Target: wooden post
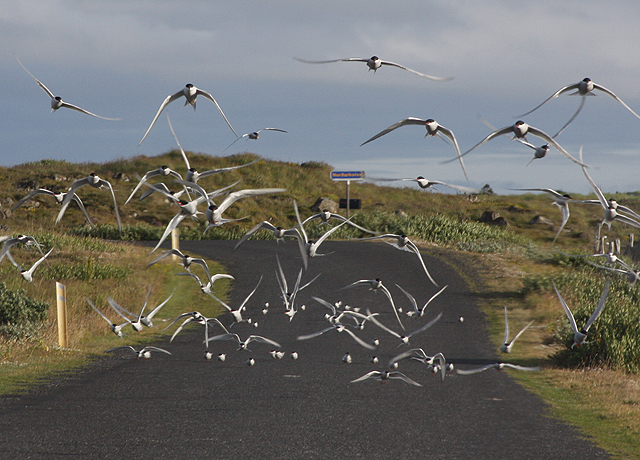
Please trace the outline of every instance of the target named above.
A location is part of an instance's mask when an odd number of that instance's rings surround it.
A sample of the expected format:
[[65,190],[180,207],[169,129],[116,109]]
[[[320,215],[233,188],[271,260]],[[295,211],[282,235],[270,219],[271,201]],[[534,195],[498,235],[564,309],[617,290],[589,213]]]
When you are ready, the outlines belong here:
[[58,324],[58,328],[59,348],[68,348],[67,318],[66,297],[66,286],[56,281],[57,316]]
[[[179,230],[177,227],[172,230],[171,236],[172,234],[172,249],[179,249]],[[176,262],[180,261],[180,257],[174,254],[172,256],[173,261]]]

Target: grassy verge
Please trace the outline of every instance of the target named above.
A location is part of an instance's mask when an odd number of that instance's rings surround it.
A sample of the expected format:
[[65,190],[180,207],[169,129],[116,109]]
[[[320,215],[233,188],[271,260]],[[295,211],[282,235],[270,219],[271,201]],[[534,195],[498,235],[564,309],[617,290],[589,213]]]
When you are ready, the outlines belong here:
[[[532,319],[535,323],[517,341],[510,355],[502,355],[503,360],[524,365],[539,365],[543,367],[543,371],[530,373],[526,372],[508,371],[510,375],[549,404],[548,416],[560,419],[577,427],[581,433],[618,458],[640,458],[640,387],[637,373],[627,373],[622,368],[608,366],[569,368],[560,367],[555,357],[566,349],[554,339],[560,329],[565,328],[567,322],[555,293],[531,288],[528,279],[556,275],[559,279],[564,271],[559,267],[551,268],[544,258],[533,259],[511,254],[495,254],[487,255],[465,254],[464,259],[474,267],[474,274],[478,274],[471,282],[489,319],[490,334],[497,350],[502,342],[504,333],[504,305],[508,307],[511,336]],[[577,290],[581,284],[591,284],[592,280],[572,280]]]
[[[34,328],[23,328],[3,337],[0,343],[0,395],[19,392],[40,381],[61,372],[79,368],[102,354],[108,349],[123,345],[138,345],[157,341],[173,331],[161,332],[168,320],[183,312],[188,304],[188,311],[199,310],[212,316],[221,312],[210,297],[201,293],[193,278],[174,275],[185,269],[168,259],[146,270],[149,248],[123,243],[44,234],[40,238],[41,244],[55,243],[49,266],[42,266],[34,284],[27,285],[17,274],[15,267],[3,264],[0,268],[0,273],[9,288],[24,290],[28,296],[49,303],[47,317],[41,325]],[[121,323],[107,302],[109,296],[131,312],[139,312],[151,287],[152,289],[148,305],[154,307],[170,296],[175,289],[179,295],[173,296],[154,318],[155,327],[137,333],[129,326],[124,327],[124,340],[112,333],[104,320],[89,307],[87,297],[114,322]],[[55,292],[55,280],[66,285],[67,299],[69,346],[64,349],[57,347],[58,340]],[[29,254],[25,248],[11,251],[19,261],[38,257],[37,253]],[[219,294],[225,299],[230,284],[223,280],[215,284]],[[220,273],[222,267],[210,262],[211,273]]]

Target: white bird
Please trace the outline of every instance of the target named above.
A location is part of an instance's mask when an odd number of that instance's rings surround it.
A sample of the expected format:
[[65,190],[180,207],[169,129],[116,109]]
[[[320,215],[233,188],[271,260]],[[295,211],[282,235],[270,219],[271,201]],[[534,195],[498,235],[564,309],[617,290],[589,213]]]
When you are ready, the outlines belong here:
[[296,228],[286,229],[282,227],[276,227],[268,221],[263,221],[252,228],[242,237],[234,247],[234,250],[238,248],[239,246],[256,233],[261,230],[268,230],[272,232],[273,236],[278,243],[287,237],[292,238],[297,238],[299,241],[302,237],[299,232]]
[[232,221],[241,220],[239,219],[227,219],[221,216],[231,205],[240,199],[267,194],[282,193],[288,191],[283,188],[264,188],[262,189],[247,189],[230,193],[222,202],[219,206],[215,204],[211,204],[207,209],[205,213],[208,221],[209,222],[205,231],[212,227],[216,227]]
[[420,188],[425,189],[429,189],[435,185],[440,185],[448,187],[466,194],[474,195],[482,194],[484,190],[480,189],[476,189],[469,187],[451,184],[436,180],[428,180],[423,176],[419,176],[416,178],[369,178],[369,180],[376,182],[383,182],[406,181],[416,182]]
[[604,307],[608,295],[610,283],[608,279],[605,282],[604,290],[595,310],[587,321],[583,329],[579,330],[573,315],[568,306],[560,294],[553,280],[552,281],[553,286],[571,326],[572,330],[574,334],[573,341],[571,348],[582,345],[585,341],[590,327],[599,317]]
[[39,265],[50,255],[53,250],[53,248],[47,252],[44,256],[39,259],[33,264],[29,270],[21,269],[20,271],[20,275],[28,282],[32,283],[33,281],[33,274]]
[[274,131],[278,132],[287,133],[287,131],[275,128],[264,128],[250,133],[246,133],[242,135],[235,140],[227,147],[223,150],[223,153],[239,140],[243,138],[247,138],[247,140],[251,139],[254,140],[258,139],[259,135],[260,132],[265,131]]
[[[537,159],[544,158],[547,154],[549,150],[549,144],[545,144],[539,147],[527,141],[523,138],[516,137],[513,139],[530,148],[534,151],[534,155],[532,159],[528,162],[526,166],[527,166],[532,162]],[[482,122],[493,131],[497,129],[481,116],[479,116]],[[506,133],[505,136],[509,136]],[[552,137],[555,138],[557,135]]]
[[351,364],[353,360],[351,354],[348,352],[343,355],[342,360],[345,364]]
[[237,169],[252,165],[263,160],[261,159],[257,159],[248,163],[241,165],[230,167],[214,169],[200,173],[193,167],[191,165],[186,154],[179,141],[172,126],[168,113],[167,116],[167,120],[172,134],[180,150],[186,165],[187,171],[185,180],[190,182],[197,183],[199,179],[212,175]]
[[158,242],[151,252],[151,253],[155,252],[174,229],[187,217],[189,217],[197,221],[197,215],[202,213],[196,207],[205,200],[201,196],[193,200],[189,201],[180,199],[178,202],[180,209],[176,215],[171,220],[167,226],[163,234]]
[[357,286],[364,285],[368,285],[370,290],[376,292],[380,289],[384,293],[390,302],[396,317],[403,330],[406,330],[400,318],[396,307],[390,292],[383,284],[381,278],[377,278],[372,280],[360,280],[350,284],[338,290],[350,289]]
[[278,256],[276,253],[276,256],[278,270],[276,270],[276,278],[280,289],[286,312],[292,311],[295,312],[294,306],[296,295],[297,297],[298,292],[304,289],[313,283],[321,274],[319,274],[310,281],[302,286],[300,284],[303,271],[301,267],[298,276],[292,290],[289,290],[287,281]]
[[299,353],[295,351],[293,351],[290,355],[291,359],[294,361],[296,361],[299,357]]
[[401,250],[413,253],[418,257],[425,273],[434,286],[439,287],[430,274],[425,264],[419,249],[406,235],[386,234],[369,237],[361,238],[358,240],[363,241],[379,239],[392,239],[392,242],[384,241],[387,243]]
[[393,62],[381,60],[378,56],[373,56],[370,58],[366,58],[354,57],[330,60],[316,61],[305,60],[293,57],[294,59],[300,62],[311,64],[318,64],[338,62],[365,62],[369,68],[369,72],[371,69],[375,72],[384,65],[387,66],[393,66],[412,73],[424,78],[426,78],[437,81],[449,81],[453,79],[453,77],[438,77],[425,74],[414,70]]
[[138,316],[134,314],[118,304],[113,298],[107,296],[107,301],[113,309],[120,313],[123,318],[128,320],[135,331],[140,332],[144,326],[149,328],[154,326],[152,320],[155,315],[160,311],[172,297],[175,292],[175,289],[164,301],[154,308],[145,316],[144,312],[148,303],[148,300],[152,291],[152,286],[150,286],[144,303]]
[[159,108],[149,127],[138,145],[142,143],[152,128],[165,107],[170,103],[184,96],[186,100],[185,105],[190,104],[196,110],[196,100],[198,96],[205,97],[215,104],[219,111],[230,128],[237,137],[238,136],[219,105],[210,93],[196,87],[189,82],[183,89],[173,94],[166,97]]
[[[211,192],[208,194],[200,187],[194,184],[198,188],[199,196],[190,201],[180,199],[176,202],[180,208],[179,212],[174,216],[167,226],[158,243],[151,252],[152,253],[156,250],[174,229],[188,216],[197,222],[197,216],[203,212],[198,211],[198,205],[208,200],[213,196],[222,192],[236,184],[237,182],[222,189]],[[152,188],[168,197],[173,198],[170,194],[168,194],[163,190],[145,182],[145,185]],[[186,183],[185,181],[180,180],[176,180],[177,182]]]
[[578,109],[570,119],[559,131],[554,137],[556,137],[565,130],[568,125],[572,122],[581,110],[585,102],[587,96],[595,96],[592,90],[599,90],[610,96],[622,105],[633,114],[636,118],[640,119],[640,116],[634,112],[631,108],[610,90],[593,82],[590,78],[585,78],[577,83],[566,86],[560,89],[533,109],[526,113],[519,116],[525,116],[536,110],[549,101],[569,91],[577,90],[569,95],[580,95],[582,98]]
[[[332,304],[321,298],[313,296],[312,299],[331,310],[332,314],[325,314],[325,319],[327,319],[330,324],[334,325],[339,324],[343,324],[342,321],[344,317],[349,317],[355,321],[355,327],[361,330],[364,328],[364,324],[373,316],[378,316],[380,313],[375,313],[367,315],[354,311],[348,310],[339,310],[337,305]],[[377,344],[373,345],[377,347]]]
[[348,219],[338,214],[333,213],[325,209],[318,213],[307,218],[299,225],[296,228],[307,223],[312,221],[316,219],[320,219],[323,224],[328,224],[329,220],[333,218],[338,220],[342,222],[345,222],[354,227],[364,232],[373,234],[377,233],[372,231],[358,225],[352,222]]
[[549,188],[519,188],[517,189],[513,189],[511,190],[532,191],[540,191],[545,192],[553,196],[556,199],[551,203],[557,206],[560,210],[562,214],[562,221],[560,226],[552,242],[552,246],[553,245],[564,228],[570,216],[570,212],[568,203],[574,199],[570,195],[566,194],[562,194],[559,192]]
[[239,347],[238,350],[245,350],[252,351],[248,349],[248,344],[253,341],[270,345],[278,348],[282,348],[281,345],[273,340],[257,335],[251,335],[243,341],[240,338],[238,334],[225,333],[227,334],[223,334],[208,338],[208,342],[216,340],[233,340],[237,341]]
[[453,131],[441,125],[433,119],[429,119],[425,120],[413,117],[409,117],[392,125],[361,144],[362,146],[400,127],[410,125],[416,125],[425,126],[427,131],[425,138],[428,136],[437,136],[446,141],[443,136],[446,136],[452,142],[466,179],[468,180],[467,172],[462,159],[459,146]]
[[[66,193],[56,192],[47,189],[41,188],[32,191],[20,200],[12,207],[12,212],[27,201],[38,195],[42,194],[46,195],[51,196],[55,199],[57,203],[61,205],[65,199]],[[89,224],[89,225],[93,227],[93,224],[85,208],[83,203],[77,194],[73,193],[72,199],[76,202],[78,206],[85,216]]]
[[161,190],[165,193],[162,193],[171,203],[176,205],[183,194],[188,191],[184,188],[179,191],[173,191],[168,188],[166,184],[162,182],[154,183],[154,187],[149,187],[146,191],[142,193],[139,199],[140,202],[145,199],[157,191]]
[[398,371],[376,371],[375,370],[349,382],[354,383],[363,381],[369,379],[378,379],[382,384],[387,383],[388,380],[393,379],[398,379],[412,385],[421,387],[422,385],[408,377],[404,374]]
[[101,179],[96,173],[92,173],[85,178],[74,181],[68,189],[63,201],[62,206],[56,219],[56,224],[60,221],[66,210],[69,204],[73,198],[77,189],[84,186],[89,185],[95,189],[107,188],[110,190],[113,200],[114,208],[118,224],[119,231],[122,232],[122,226],[118,209],[116,198],[111,184],[107,180]]
[[426,330],[432,326],[439,321],[442,316],[442,312],[440,312],[434,319],[428,322],[419,328],[406,335],[402,335],[396,332],[379,322],[374,316],[370,317],[370,321],[382,329],[394,336],[400,339],[400,343],[398,346],[409,344],[411,337]]
[[117,347],[107,350],[107,352],[112,352],[118,350],[125,349],[133,351],[137,356],[138,360],[142,358],[147,359],[151,358],[151,351],[162,352],[171,355],[173,354],[162,348],[157,347],[153,346],[146,346],[140,350],[136,350],[134,347],[129,345],[130,346],[123,346]]
[[412,305],[413,310],[407,312],[407,316],[418,318],[422,317],[428,305],[446,289],[448,286],[447,284],[436,293],[425,303],[423,307],[419,309],[416,301],[414,297],[399,285],[396,282],[396,285],[407,297]]
[[[541,138],[558,150],[561,153],[575,163],[583,166],[587,166],[571,155],[549,135],[535,127],[529,125],[523,121],[517,120],[515,124],[496,130],[487,136],[481,141],[461,155],[464,156],[483,144],[499,136],[507,134],[514,134],[514,139],[522,139],[526,140],[526,135],[530,134]],[[447,163],[457,160],[456,158],[442,162]]]
[[308,259],[316,256],[320,256],[325,254],[318,254],[317,251],[321,244],[333,233],[345,224],[349,222],[349,220],[347,220],[329,230],[322,235],[317,241],[309,240],[300,218],[296,201],[294,199],[294,208],[303,239],[299,241],[299,247],[302,257],[305,270],[308,266]]
[[510,353],[514,343],[529,327],[533,324],[534,320],[528,323],[523,329],[519,331],[513,339],[509,341],[509,326],[507,312],[507,308],[505,304],[504,308],[505,314],[505,332],[502,345],[500,347],[500,351],[504,353]]
[[149,263],[146,268],[148,268],[169,256],[174,255],[180,257],[183,267],[189,272],[192,264],[196,264],[201,266],[204,270],[206,274],[208,279],[210,278],[209,269],[207,264],[205,260],[201,258],[195,258],[184,254],[178,249],[174,248],[164,252]]
[[[400,360],[410,357],[412,359],[417,360],[427,365],[427,369],[431,369],[435,372],[441,372],[441,378],[444,382],[448,368],[445,357],[442,353],[437,353],[432,356],[427,355],[425,351],[421,348],[414,348],[401,353],[394,357],[389,361],[389,365],[397,364]],[[437,359],[438,364],[434,364]]]
[[483,366],[479,368],[473,369],[464,370],[460,369],[456,369],[456,373],[463,375],[468,375],[477,373],[482,372],[488,369],[494,368],[500,371],[506,367],[522,371],[538,371],[542,368],[538,366],[534,367],[526,367],[513,364],[509,363],[494,363]]
[[251,320],[243,319],[242,312],[246,310],[246,305],[249,300],[258,288],[264,276],[261,276],[256,286],[251,292],[244,300],[238,308],[234,310],[227,304],[219,299],[218,300],[228,311],[232,316],[234,323],[251,322]]
[[148,171],[140,180],[123,205],[126,205],[147,180],[153,177],[159,176],[166,177],[170,175],[178,179],[183,179],[181,175],[167,166],[165,164],[159,168],[154,170]]
[[[600,226],[605,225],[605,223],[610,231],[611,223],[615,220],[640,229],[640,215],[628,208],[620,205],[613,199],[607,200],[599,187],[595,183],[588,173],[585,167],[583,167],[583,172],[593,190],[597,197],[598,201],[588,200],[582,201],[576,200],[576,202],[589,203],[599,203],[604,211],[604,216]],[[625,212],[629,213],[634,217],[628,217],[620,212]],[[580,156],[582,159],[582,146],[580,149]]]
[[208,331],[209,323],[212,322],[216,324],[222,328],[227,334],[228,332],[227,328],[216,318],[211,317],[211,318],[206,317],[196,310],[192,312],[187,312],[183,313],[173,320],[163,331],[167,330],[169,328],[178,321],[184,318],[187,318],[174,332],[170,340],[171,343],[177,334],[184,329],[186,325],[195,320],[198,324],[205,326],[205,343],[208,349],[208,342],[209,336]]
[[211,296],[215,300],[219,302],[221,301],[213,293],[213,287],[216,280],[223,279],[235,279],[232,275],[226,274],[215,274],[209,277],[206,284],[202,282],[198,276],[190,272],[180,272],[175,275],[190,276],[195,279],[198,283],[202,292]]
[[632,269],[633,268],[623,269],[613,268],[599,265],[588,262],[591,265],[597,268],[602,269],[626,276],[627,280],[630,285],[634,285],[636,282],[640,282],[640,271]]
[[61,97],[55,95],[40,81],[32,74],[31,74],[16,56],[16,59],[21,66],[35,81],[46,94],[50,97],[51,101],[51,111],[52,113],[61,108],[68,108],[79,112],[88,115],[105,120],[112,121],[122,120],[119,118],[108,118],[100,116],[72,104],[63,101]]
[[96,307],[88,297],[86,300],[93,310],[95,310],[109,325],[112,332],[118,336],[122,338],[123,337],[122,328],[128,324],[129,324],[129,320],[121,324],[117,324],[108,319],[105,314]]
[[361,346],[368,349],[373,350],[377,347],[373,345],[366,342],[359,337],[353,332],[349,329],[349,325],[338,323],[336,323],[320,331],[309,334],[297,336],[297,340],[308,340],[319,336],[329,331],[335,330],[339,333],[345,332],[352,338]]
[[35,245],[38,249],[40,253],[44,256],[44,253],[41,246],[33,236],[20,234],[16,237],[4,239],[2,248],[0,251],[0,261],[6,256],[10,259],[13,264],[20,270],[23,268],[18,264],[17,264],[9,252],[12,247],[20,243],[26,246],[30,246]]

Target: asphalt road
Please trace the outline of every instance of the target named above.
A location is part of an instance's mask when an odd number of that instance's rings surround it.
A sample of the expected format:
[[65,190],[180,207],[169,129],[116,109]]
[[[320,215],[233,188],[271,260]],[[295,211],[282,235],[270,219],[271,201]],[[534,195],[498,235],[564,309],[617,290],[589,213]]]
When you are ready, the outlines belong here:
[[[236,279],[229,303],[237,308],[263,275],[264,280],[248,304],[248,315],[258,322],[257,329],[245,323],[232,326],[243,339],[254,333],[278,341],[287,355],[282,361],[270,358],[271,345],[252,342],[246,352],[230,341],[211,343],[211,352],[228,354],[226,362],[204,360],[203,329],[199,324],[178,335],[172,344],[161,342],[174,356],[159,354],[148,360],[137,360],[127,353],[101,360],[79,373],[42,385],[25,395],[0,398],[0,459],[133,458],[166,459],[442,459],[479,458],[592,459],[610,457],[569,426],[545,415],[545,404],[515,383],[507,373],[492,370],[468,376],[449,373],[444,382],[416,361],[402,361],[398,370],[424,386],[416,387],[401,381],[348,383],[372,370],[386,370],[389,358],[410,347],[370,323],[359,334],[366,342],[378,337],[381,346],[373,352],[360,346],[345,333],[330,332],[306,342],[295,338],[329,326],[323,315],[329,311],[310,296],[380,312],[379,321],[398,331],[397,323],[385,295],[362,287],[338,291],[342,287],[361,279],[381,278],[404,311],[410,305],[395,283],[412,293],[421,306],[436,290],[423,273],[416,256],[379,242],[325,242],[320,250],[331,254],[311,259],[302,280],[303,284],[321,272],[320,278],[298,295],[297,307],[305,305],[290,321],[279,298],[275,274],[277,252],[291,287],[302,263],[294,243],[277,244],[273,241],[249,241],[233,253],[234,241],[181,242],[181,250],[222,262]],[[409,332],[442,312],[441,321],[411,339],[411,347],[421,347],[429,354],[441,352],[459,368],[473,368],[499,359],[485,331],[485,321],[462,278],[441,253],[436,258],[425,253],[425,260],[436,282],[449,287],[431,304],[422,320],[403,319]],[[341,357],[349,351],[354,362],[345,365]],[[266,300],[271,304],[266,316],[261,311]],[[381,360],[377,366],[369,362],[374,354]],[[294,350],[300,354],[295,362],[288,356]],[[256,359],[253,368],[245,364],[249,357]],[[229,325],[229,314],[220,319]]]

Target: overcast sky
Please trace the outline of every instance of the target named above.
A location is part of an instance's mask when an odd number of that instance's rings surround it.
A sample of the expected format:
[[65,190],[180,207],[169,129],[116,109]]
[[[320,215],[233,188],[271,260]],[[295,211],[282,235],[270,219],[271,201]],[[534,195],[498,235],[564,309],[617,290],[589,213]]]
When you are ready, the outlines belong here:
[[[2,134],[0,165],[12,165],[46,158],[100,162],[144,154],[151,156],[176,148],[164,113],[141,146],[139,142],[164,98],[190,83],[213,94],[239,135],[270,126],[289,133],[264,132],[258,140],[239,141],[223,155],[249,150],[269,159],[297,162],[323,160],[338,169],[363,170],[372,177],[425,177],[452,183],[479,187],[488,182],[500,194],[512,187],[548,187],[581,194],[591,191],[580,168],[555,151],[527,166],[533,152],[529,148],[503,137],[490,141],[465,157],[470,183],[466,181],[458,163],[440,164],[455,155],[452,145],[431,137],[425,139],[423,126],[406,126],[360,148],[368,138],[405,117],[432,118],[455,133],[463,152],[478,142],[491,131],[479,121],[478,114],[499,128],[509,125],[562,87],[589,78],[612,91],[640,114],[640,3],[633,1],[598,2],[589,0],[556,2],[387,1],[255,2],[84,0],[1,2],[0,15],[0,88],[5,105],[0,117]],[[605,192],[638,190],[640,121],[612,98],[602,93],[587,99],[582,111],[557,141],[574,156],[583,144],[585,162],[594,166],[590,174]],[[211,102],[200,97],[196,111],[177,100],[166,108],[184,149],[219,156],[235,137]],[[562,95],[523,119],[531,125],[553,135],[577,110],[581,97]],[[369,73],[365,63],[345,62],[318,65],[304,64],[293,59],[323,60],[374,55],[431,75],[455,78],[448,82],[431,81],[390,66]],[[48,97],[14,59],[17,55],[28,70],[64,100],[106,117],[122,117],[121,121],[105,121],[65,109],[51,114]],[[531,136],[529,141],[540,146],[543,142]]]

